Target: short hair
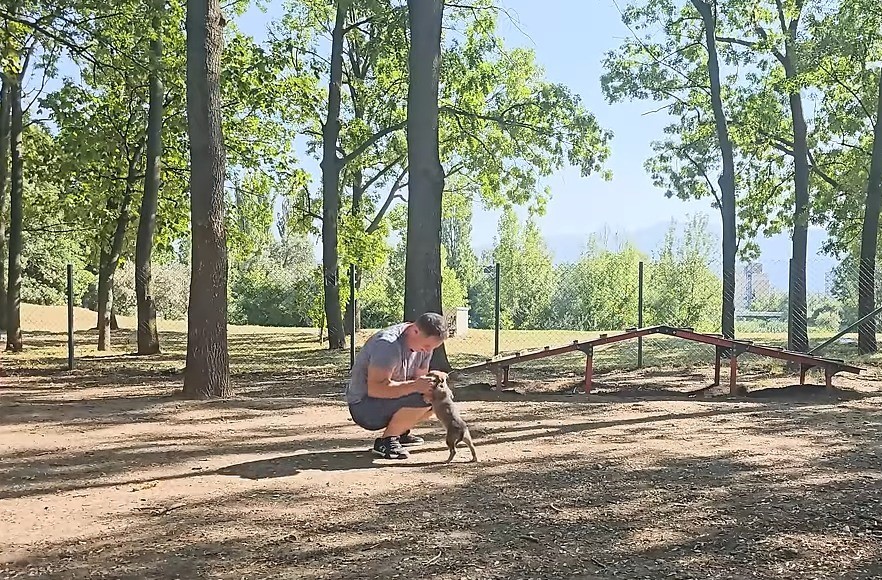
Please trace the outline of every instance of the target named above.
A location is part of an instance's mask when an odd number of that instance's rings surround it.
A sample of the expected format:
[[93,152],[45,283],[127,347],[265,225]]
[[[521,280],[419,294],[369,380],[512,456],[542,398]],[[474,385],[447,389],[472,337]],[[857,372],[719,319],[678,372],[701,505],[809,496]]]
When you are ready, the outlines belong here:
[[439,314],[432,312],[428,312],[421,315],[415,322],[416,325],[421,332],[426,335],[435,337],[446,338],[448,330],[445,318]]

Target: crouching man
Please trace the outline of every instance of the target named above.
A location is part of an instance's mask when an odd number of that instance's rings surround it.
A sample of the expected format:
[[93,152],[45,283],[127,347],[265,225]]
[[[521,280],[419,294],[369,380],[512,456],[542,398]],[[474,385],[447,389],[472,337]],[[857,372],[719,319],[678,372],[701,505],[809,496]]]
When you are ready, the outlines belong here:
[[431,405],[423,398],[429,396],[433,383],[423,377],[427,374],[433,351],[443,344],[448,334],[444,317],[435,313],[425,313],[414,322],[399,323],[379,331],[369,338],[359,352],[352,369],[346,397],[351,417],[356,424],[369,431],[384,430],[381,436],[375,440],[372,452],[386,459],[405,459],[409,456],[405,447],[423,444],[423,440],[410,432],[415,425],[431,416]]

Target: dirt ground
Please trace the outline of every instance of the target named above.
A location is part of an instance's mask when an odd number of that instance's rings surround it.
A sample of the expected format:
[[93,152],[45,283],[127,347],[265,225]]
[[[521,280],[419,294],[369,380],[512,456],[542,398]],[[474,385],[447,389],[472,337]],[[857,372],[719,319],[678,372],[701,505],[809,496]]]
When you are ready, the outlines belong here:
[[[262,373],[241,356],[234,364],[238,396],[231,401],[197,402],[178,400],[180,352],[146,362],[134,357],[85,358],[74,372],[34,370],[6,356],[0,386],[0,578],[250,579],[385,578],[419,579],[635,578],[882,578],[882,380],[873,368],[857,377],[836,376],[837,390],[786,386],[793,380],[764,374],[742,374],[748,397],[694,391],[706,384],[710,370],[656,369],[599,375],[596,395],[568,395],[578,375],[540,378],[526,371],[512,376],[522,394],[489,392],[485,376],[461,378],[457,395],[476,440],[480,463],[470,465],[466,448],[447,466],[442,433],[434,421],[417,430],[428,442],[406,461],[377,460],[368,451],[373,435],[353,426],[342,400],[342,375],[321,357],[283,358],[280,368]],[[279,359],[270,341],[243,338]]]

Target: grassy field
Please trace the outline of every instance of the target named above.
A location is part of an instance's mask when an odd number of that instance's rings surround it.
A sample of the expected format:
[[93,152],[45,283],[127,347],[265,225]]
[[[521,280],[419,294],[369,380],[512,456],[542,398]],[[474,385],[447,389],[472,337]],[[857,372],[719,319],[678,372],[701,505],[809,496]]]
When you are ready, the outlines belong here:
[[[646,340],[646,368],[634,369],[634,344],[612,348],[600,355],[597,394],[567,394],[580,379],[583,359],[576,355],[515,368],[512,377],[522,394],[490,392],[488,373],[457,379],[457,397],[475,436],[480,463],[465,463],[467,452],[448,466],[439,425],[431,421],[417,430],[428,442],[404,462],[377,460],[367,451],[374,435],[353,425],[342,401],[349,352],[328,353],[317,341],[317,330],[230,327],[230,346],[235,398],[225,401],[183,401],[175,396],[181,384],[187,334],[180,322],[162,324],[162,355],[134,357],[133,321],[123,318],[111,352],[95,352],[94,312],[77,311],[77,369],[65,372],[64,318],[51,309],[26,308],[26,352],[0,358],[0,578],[249,579],[377,578],[498,579],[557,578],[878,578],[882,573],[882,379],[875,358],[862,359],[863,374],[837,376],[835,390],[791,386],[795,378],[778,364],[754,357],[744,359],[740,376],[749,396],[736,398],[698,390],[708,384],[713,350],[659,338]],[[456,367],[492,354],[492,333],[473,330],[447,345]],[[505,351],[569,343],[584,333],[503,333]],[[836,356],[848,355],[851,347],[838,344]],[[782,337],[755,337],[772,344]]]

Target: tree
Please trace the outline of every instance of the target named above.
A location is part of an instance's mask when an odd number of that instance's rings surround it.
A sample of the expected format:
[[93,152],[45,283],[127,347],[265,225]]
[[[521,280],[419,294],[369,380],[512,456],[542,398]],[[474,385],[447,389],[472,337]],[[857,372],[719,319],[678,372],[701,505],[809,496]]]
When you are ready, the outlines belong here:
[[[858,254],[857,275],[853,282],[856,287],[858,307],[856,317],[863,318],[875,309],[877,302],[876,274],[878,257],[879,215],[882,208],[882,122],[882,74],[877,65],[882,47],[882,16],[872,3],[859,0],[839,3],[835,10],[809,22],[813,43],[809,55],[824,89],[819,122],[821,137],[814,139],[824,146],[816,145],[811,168],[821,179],[820,183],[827,187],[818,194],[816,204],[827,211],[833,251]],[[863,354],[875,353],[878,348],[876,336],[877,320],[872,316],[858,327],[858,350]],[[858,249],[852,242],[860,239]]]
[[[446,25],[464,36],[464,41],[453,38],[442,47],[439,95],[439,154],[446,182],[444,198],[455,193],[473,199],[477,195],[494,207],[508,202],[544,204],[544,194],[537,182],[568,160],[588,173],[605,157],[608,134],[600,131],[595,120],[566,87],[546,82],[531,50],[503,48],[495,29],[495,10],[487,7],[457,7],[452,11]],[[337,147],[339,165],[337,247],[339,278],[334,286],[341,291],[347,265],[356,263],[356,288],[360,288],[362,271],[382,262],[390,220],[386,219],[396,201],[406,202],[408,167],[405,145],[407,62],[406,12],[389,0],[351,0],[343,29],[339,136]],[[327,29],[332,48],[337,15],[323,1],[300,3],[302,16],[285,16],[273,34],[279,44],[289,43],[299,47],[309,68],[327,71],[329,62],[309,40],[309,28]],[[312,119],[303,132],[316,137],[327,131],[326,97],[323,103],[303,104]],[[348,327],[352,304],[347,302],[344,329]],[[309,143],[311,149],[323,149],[323,143]],[[331,243],[326,236],[323,242],[327,254]],[[302,205],[307,212],[311,205],[308,197]],[[325,196],[323,204],[336,203]],[[497,154],[487,154],[490,146]]]
[[650,0],[644,4],[629,6],[622,15],[624,22],[636,30],[655,30],[659,24],[665,35],[659,39],[643,38],[628,39],[617,51],[609,53],[605,61],[606,71],[602,77],[602,88],[612,102],[624,99],[647,98],[666,103],[663,108],[677,120],[664,130],[670,137],[653,144],[656,155],[645,163],[656,185],[666,187],[666,196],[686,199],[710,196],[720,212],[723,233],[722,244],[723,277],[721,319],[722,332],[725,336],[734,337],[735,264],[739,239],[736,223],[737,208],[735,154],[727,119],[724,86],[735,84],[736,77],[725,78],[721,71],[717,40],[720,7],[715,0],[690,0],[690,4],[682,6],[668,0]]
[[720,150],[722,169],[718,182],[720,192],[719,203],[722,220],[723,237],[722,242],[723,272],[721,319],[722,334],[729,338],[735,338],[735,267],[737,248],[735,170],[734,153],[722,100],[722,89],[719,60],[716,44],[716,2],[710,3],[704,0],[690,0],[701,16],[705,35],[705,46],[707,50],[707,65],[713,114],[717,139]]
[[7,327],[7,351],[20,352],[23,348],[21,324],[21,301],[22,267],[21,259],[22,249],[22,222],[24,178],[23,171],[22,140],[23,127],[22,86],[35,45],[31,44],[24,51],[19,60],[17,68],[4,74],[10,85],[9,93],[10,109],[10,162],[11,172],[10,195],[10,228],[9,235],[7,309],[6,323]]
[[561,264],[556,268],[555,290],[551,301],[550,327],[563,329],[598,330],[616,330],[636,325],[638,298],[637,286],[639,262],[645,258],[632,244],[626,243],[616,248],[610,248],[608,241],[597,235],[592,235],[585,250],[575,264]]
[[647,290],[646,303],[649,325],[661,324],[679,327],[691,327],[703,330],[716,330],[721,301],[719,290],[719,279],[711,267],[714,241],[707,229],[707,218],[702,215],[696,215],[687,222],[682,239],[676,240],[676,223],[673,219],[659,252],[648,266],[645,286]]
[[[439,153],[439,114],[438,97],[441,54],[441,33],[444,4],[443,0],[408,0],[408,27],[410,32],[409,73],[407,111],[408,181],[409,198],[408,203],[407,244],[405,269],[404,319],[412,321],[425,312],[442,313],[441,294],[441,216],[444,176]],[[451,369],[443,344],[433,354],[432,367],[442,370]]]
[[11,84],[10,97],[11,108],[10,141],[11,173],[9,255],[8,264],[7,321],[7,351],[19,352],[23,349],[20,308],[21,300],[22,268],[21,260],[22,244],[23,169],[22,164],[22,77],[18,76]]
[[11,111],[11,95],[10,86],[4,74],[2,81],[2,88],[0,88],[0,329],[6,329],[7,307],[7,298],[6,275],[7,268],[6,255],[6,232],[7,214],[6,209],[9,156],[10,123]]
[[222,127],[222,106],[220,88],[224,20],[219,0],[189,0],[187,4],[186,28],[187,36],[187,115],[191,160],[190,178],[192,235],[191,266],[192,270],[188,312],[188,342],[183,394],[190,398],[229,397],[231,393],[227,331],[227,260],[224,182],[226,170],[226,159]]
[[140,89],[136,87],[138,77],[134,71],[128,76],[115,69],[107,68],[88,76],[81,85],[67,79],[61,88],[47,96],[43,102],[59,128],[54,138],[63,153],[56,171],[65,184],[63,197],[56,202],[65,209],[65,221],[72,224],[87,224],[93,228],[92,233],[82,232],[98,281],[97,303],[98,350],[110,348],[111,314],[113,310],[113,285],[119,262],[127,252],[128,232],[137,190],[143,173],[144,119],[140,104],[143,100]]
[[[534,218],[530,216],[522,227],[514,208],[508,205],[503,211],[498,224],[498,237],[491,254],[492,261],[500,265],[500,312],[501,327],[517,329],[532,329],[547,328],[552,299],[555,292],[555,279],[552,258]],[[490,276],[485,283],[487,287],[480,290],[481,304],[477,305],[477,318],[489,319],[494,306],[491,288],[495,283]]]
[[159,353],[160,347],[156,318],[156,307],[152,291],[152,277],[151,266],[161,173],[162,134],[164,91],[161,66],[163,43],[162,37],[165,0],[151,0],[151,29],[152,36],[150,49],[148,114],[146,144],[146,166],[137,235],[135,259],[135,287],[137,299],[137,352],[144,355]]
[[[880,70],[872,153],[868,179],[864,218],[861,239],[860,266],[858,280],[865,283],[859,283],[858,317],[862,318],[869,315],[876,308],[875,293],[875,278],[879,229],[879,215],[882,210],[882,72]],[[871,317],[858,327],[858,347],[861,354],[873,353],[877,351],[876,330],[876,317]]]
[[[742,64],[758,66],[763,75],[748,74],[753,83],[744,89],[740,101],[748,106],[743,109],[752,116],[737,113],[739,132],[744,140],[757,141],[758,136],[763,147],[775,149],[790,157],[793,163],[792,183],[794,198],[790,221],[792,229],[792,248],[789,278],[788,331],[788,349],[804,352],[808,350],[806,277],[807,239],[810,216],[810,191],[809,134],[804,111],[801,91],[806,82],[807,69],[802,54],[805,45],[800,29],[806,10],[803,0],[785,4],[784,0],[774,0],[774,7],[758,6],[741,2],[729,3],[726,7],[734,36],[718,35],[717,41],[748,50],[747,54],[741,58]],[[788,134],[783,134],[781,119],[772,109],[776,110],[779,97],[786,100],[789,127]],[[762,112],[762,107],[750,108],[754,106],[752,97],[768,107],[773,123],[764,127],[757,112]],[[771,58],[780,67],[771,67],[769,62]]]
[[[444,202],[441,237],[443,246],[447,248],[447,258],[446,263],[456,274],[459,280],[470,290],[475,284],[479,275],[478,259],[472,247],[472,197],[448,188],[444,195]],[[456,181],[458,176],[454,176],[451,181]]]
[[343,66],[343,41],[347,10],[351,0],[338,0],[332,38],[330,62],[330,73],[327,108],[327,116],[323,130],[323,152],[321,164],[322,174],[322,222],[323,270],[325,293],[324,307],[328,330],[329,349],[341,349],[345,347],[345,337],[340,300],[337,234],[339,216],[340,174],[342,163],[337,154],[337,147],[340,131],[340,109]]

